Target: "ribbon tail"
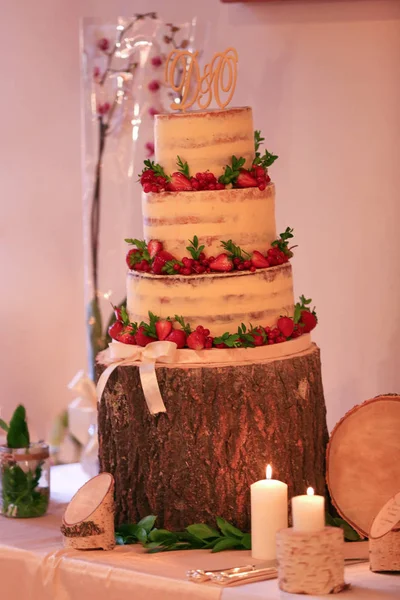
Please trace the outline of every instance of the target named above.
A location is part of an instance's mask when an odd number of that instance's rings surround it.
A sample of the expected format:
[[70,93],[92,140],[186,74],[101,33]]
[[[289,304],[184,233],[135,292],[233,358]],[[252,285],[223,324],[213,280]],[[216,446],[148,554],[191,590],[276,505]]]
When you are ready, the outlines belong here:
[[110,365],[104,370],[99,378],[98,382],[96,387],[97,401],[100,402],[105,388],[108,380],[112,373],[121,363],[119,362],[115,362]]
[[140,365],[139,370],[142,388],[147,405],[149,410],[152,415],[155,415],[161,412],[166,412],[166,408],[161,395],[156,375],[155,363],[154,361],[144,362]]

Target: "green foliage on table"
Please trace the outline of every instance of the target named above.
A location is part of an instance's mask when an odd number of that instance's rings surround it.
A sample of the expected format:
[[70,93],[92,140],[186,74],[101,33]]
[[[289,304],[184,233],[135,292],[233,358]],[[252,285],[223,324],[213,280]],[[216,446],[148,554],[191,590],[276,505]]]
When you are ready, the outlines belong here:
[[[45,514],[48,504],[48,490],[37,491],[37,489],[42,473],[43,460],[36,461],[32,454],[32,461],[33,467],[29,469],[29,460],[21,463],[28,466],[25,470],[13,459],[5,459],[1,468],[1,491],[2,511],[6,516],[25,517],[36,517]],[[0,427],[7,432],[7,447],[11,449],[25,449],[29,453],[30,437],[26,419],[26,409],[20,404],[15,410],[9,424],[0,419]]]
[[[121,545],[127,545],[140,543],[151,553],[175,550],[204,549],[211,549],[213,553],[230,549],[251,550],[251,533],[244,533],[221,517],[216,517],[217,529],[204,523],[189,525],[184,531],[178,532],[170,531],[166,529],[156,529],[155,524],[157,517],[152,515],[145,517],[136,524],[122,524],[116,528],[116,544]],[[344,532],[344,538],[348,541],[357,541],[361,539],[357,532],[344,520],[326,513],[326,524],[336,527],[341,527]]]
[[344,539],[347,541],[361,541],[362,538],[360,536],[345,520],[339,517],[334,517],[328,513],[326,513],[326,524],[329,526],[342,528],[344,533]]
[[251,550],[251,537],[249,533],[244,533],[225,520],[220,517],[216,517],[217,529],[205,524],[197,524],[189,525],[183,532],[174,532],[164,529],[154,528],[157,516],[146,516],[136,524],[123,524],[116,528],[116,543],[121,545],[141,543],[151,553],[175,550],[204,549],[211,549],[213,553],[229,549]]

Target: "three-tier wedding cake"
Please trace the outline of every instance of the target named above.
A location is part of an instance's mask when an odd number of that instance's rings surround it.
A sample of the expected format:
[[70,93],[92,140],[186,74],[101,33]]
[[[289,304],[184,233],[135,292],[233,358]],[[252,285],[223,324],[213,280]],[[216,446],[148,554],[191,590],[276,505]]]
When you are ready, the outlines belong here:
[[209,520],[218,514],[249,530],[249,485],[261,476],[267,462],[272,463],[278,475],[289,484],[289,493],[303,493],[306,483],[324,491],[324,451],[327,435],[318,348],[311,342],[310,333],[318,321],[305,296],[295,305],[291,264],[293,231],[289,226],[278,236],[275,229],[275,188],[267,171],[278,156],[261,149],[264,138],[254,129],[251,107],[155,115],[155,161],[147,160],[141,174],[144,239],[129,239],[126,306],[116,308],[116,321],[108,331],[113,340],[108,351],[100,359],[104,392],[99,407],[100,460],[102,469],[112,472],[116,480],[117,520],[135,520],[151,512],[159,516],[159,523],[176,529],[196,520]]

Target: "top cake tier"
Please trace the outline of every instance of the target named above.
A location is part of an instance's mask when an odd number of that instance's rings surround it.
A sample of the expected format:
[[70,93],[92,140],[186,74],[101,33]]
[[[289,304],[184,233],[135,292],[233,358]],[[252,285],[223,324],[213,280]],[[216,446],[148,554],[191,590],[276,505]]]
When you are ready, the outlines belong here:
[[179,155],[190,165],[191,173],[210,171],[217,177],[221,175],[226,165],[230,163],[232,155],[245,158],[247,169],[251,165],[255,155],[254,146],[254,136],[252,110],[249,106],[219,110],[195,111],[189,113],[169,114],[160,114],[155,116],[155,161],[163,166],[166,173],[171,173],[177,170],[176,162]]

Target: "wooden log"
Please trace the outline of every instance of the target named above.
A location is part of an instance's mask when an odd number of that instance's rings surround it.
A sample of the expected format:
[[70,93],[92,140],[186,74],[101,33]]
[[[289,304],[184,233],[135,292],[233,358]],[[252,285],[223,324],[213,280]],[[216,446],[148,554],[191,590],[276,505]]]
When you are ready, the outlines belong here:
[[380,538],[374,539],[370,538],[369,543],[370,568],[372,572],[393,571],[400,571],[400,526],[399,526]]
[[277,533],[278,580],[280,589],[289,593],[314,595],[336,593],[342,591],[346,586],[344,580],[344,541],[343,532],[340,528],[326,527],[320,531],[314,532],[298,532],[291,528],[282,530]]
[[[264,477],[267,463],[272,463],[274,477],[288,483],[290,496],[300,494],[311,484],[321,495],[325,493],[325,452],[328,438],[319,349],[314,344],[308,350],[290,357],[252,363],[228,365],[157,365],[156,370],[159,387],[168,412],[150,416],[143,394],[137,366],[120,366],[112,373],[99,404],[99,456],[101,470],[114,474],[116,489],[116,522],[136,522],[146,514],[158,515],[158,526],[177,530],[196,522],[213,522],[216,516],[221,516],[246,531],[250,531],[250,484]],[[105,367],[98,365],[98,376]]]
[[68,506],[63,517],[61,531],[64,537],[64,546],[81,550],[97,549],[110,550],[115,547],[114,514],[114,484],[113,477],[108,473],[103,473],[93,478],[83,485],[74,496]]
[[327,481],[332,503],[339,513],[361,536],[368,537],[371,525],[384,504],[400,490],[400,395],[392,394],[384,394],[353,407],[336,425],[332,432],[327,451]]

